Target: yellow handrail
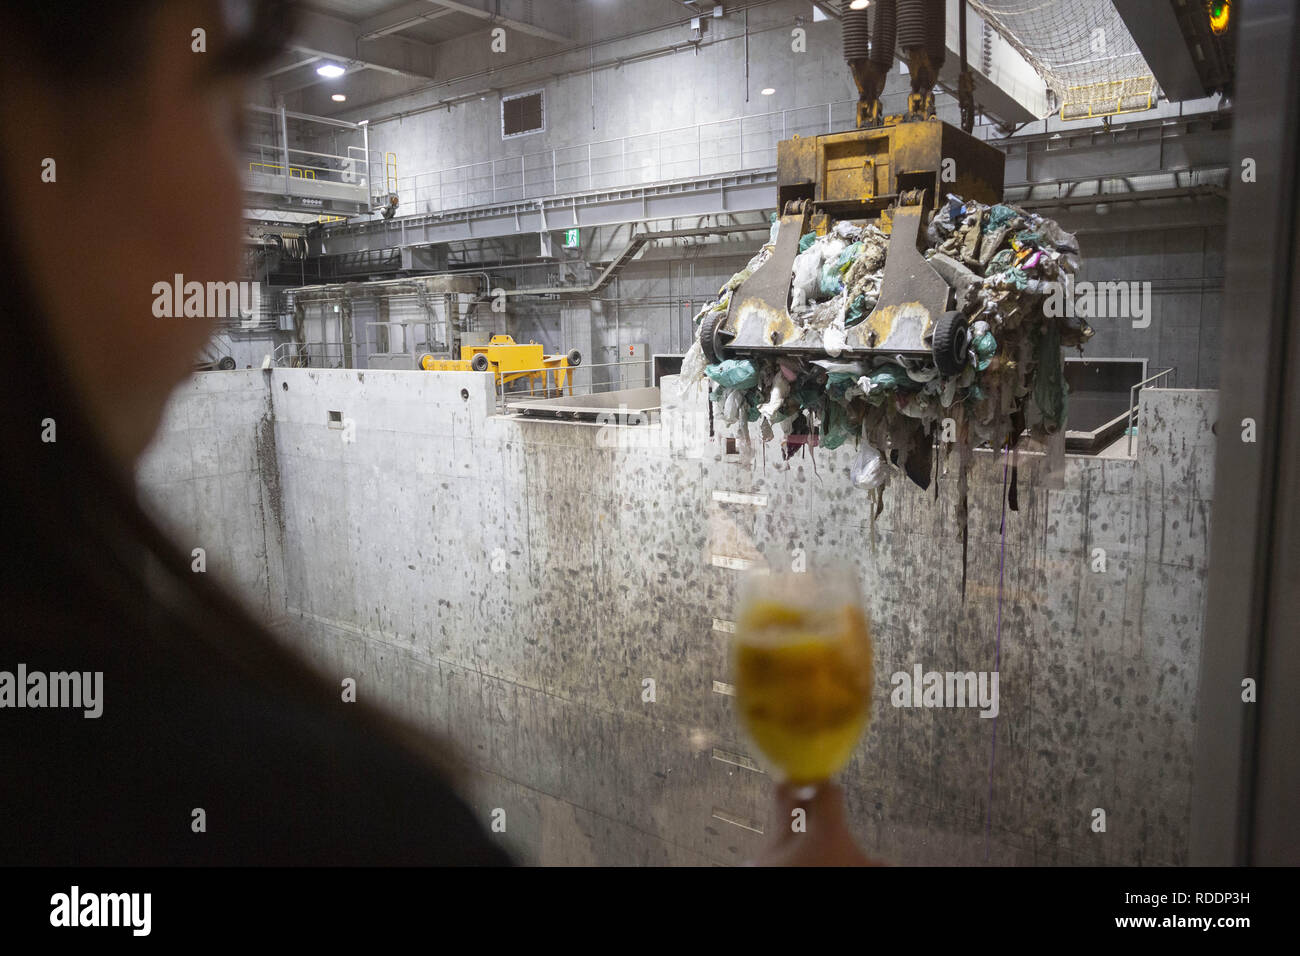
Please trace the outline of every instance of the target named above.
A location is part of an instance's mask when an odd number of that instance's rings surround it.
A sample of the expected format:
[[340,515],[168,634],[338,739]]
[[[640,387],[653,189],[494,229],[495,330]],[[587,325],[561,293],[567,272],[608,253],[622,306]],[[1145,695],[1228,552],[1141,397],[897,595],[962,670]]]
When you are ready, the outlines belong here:
[[383,189],[389,193],[396,193],[398,189],[398,155],[394,152],[385,152],[383,156]]
[[[314,170],[289,166],[289,174],[292,179],[296,173],[298,178],[309,178],[315,181],[316,177]],[[256,167],[270,169],[278,173],[282,172],[284,167],[280,165],[255,162],[249,164],[250,173]]]
[[[1062,121],[1099,118],[1149,110],[1154,106],[1155,81],[1153,77],[1131,77],[1123,80],[1114,80],[1068,87],[1059,112]],[[1131,105],[1125,106],[1125,101],[1131,101]]]

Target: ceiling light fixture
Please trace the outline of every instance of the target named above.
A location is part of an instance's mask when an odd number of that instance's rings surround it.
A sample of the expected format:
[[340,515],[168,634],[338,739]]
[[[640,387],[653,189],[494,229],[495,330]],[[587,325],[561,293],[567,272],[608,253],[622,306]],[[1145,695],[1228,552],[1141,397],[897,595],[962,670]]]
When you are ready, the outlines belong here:
[[869,5],[869,0],[852,0],[850,7],[851,10],[861,10],[866,9]]
[[331,79],[337,78],[341,76],[346,72],[344,68],[336,64],[328,63],[318,67],[316,71],[320,76]]
[[761,90],[761,95],[768,96],[772,95],[776,92],[774,88],[768,87]]
[[347,98],[345,94],[339,93],[334,93],[331,98],[335,102],[345,102]]

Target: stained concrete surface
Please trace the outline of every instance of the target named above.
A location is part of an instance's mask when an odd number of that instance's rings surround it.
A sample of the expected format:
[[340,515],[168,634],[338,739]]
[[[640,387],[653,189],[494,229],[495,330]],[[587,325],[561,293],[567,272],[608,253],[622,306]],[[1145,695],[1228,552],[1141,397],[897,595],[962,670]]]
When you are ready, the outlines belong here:
[[[783,464],[774,449],[728,456],[722,437],[711,438],[704,394],[676,395],[675,379],[666,380],[660,425],[623,428],[494,417],[489,376],[468,373],[278,370],[201,374],[179,390],[139,475],[143,498],[186,541],[207,548],[209,568],[250,594],[250,603],[333,678],[355,677],[360,692],[456,742],[474,767],[469,798],[486,823],[505,810],[504,842],[524,860],[550,864],[734,864],[754,856],[773,825],[769,781],[734,721],[727,642],[740,565],[803,550],[810,565],[856,563],[874,629],[877,677],[872,723],[843,776],[853,828],[870,854],[900,864],[1185,863],[1213,468],[1215,392],[1177,390],[1144,391],[1136,459],[1067,457],[1064,474],[1049,474],[1042,459],[1019,460],[1019,511],[1003,514],[1004,460],[981,452],[970,482],[969,575],[963,603],[955,472],[940,479],[938,496],[895,481],[873,528],[866,497],[847,482],[851,447]],[[1000,713],[995,722],[970,709],[904,709],[891,706],[889,676],[899,670],[993,670],[1001,616]],[[1093,832],[1096,807],[1106,811],[1106,832]],[[646,678],[655,681],[655,702],[642,700]]]

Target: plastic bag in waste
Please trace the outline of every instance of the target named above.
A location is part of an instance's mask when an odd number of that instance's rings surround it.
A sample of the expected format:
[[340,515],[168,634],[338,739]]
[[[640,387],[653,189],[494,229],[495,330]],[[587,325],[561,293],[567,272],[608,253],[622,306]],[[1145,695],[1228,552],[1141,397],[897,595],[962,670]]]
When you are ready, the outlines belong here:
[[843,280],[836,261],[826,259],[819,273],[817,289],[817,299],[822,300],[834,297],[843,290]]
[[769,419],[775,416],[789,394],[791,387],[790,382],[782,375],[776,375],[773,381],[768,401],[757,409],[764,418]]
[[847,373],[856,376],[865,374],[865,365],[861,362],[837,362],[825,359],[816,359],[809,363],[824,369],[828,374]]
[[913,383],[905,369],[898,365],[892,364],[885,364],[880,366],[868,376],[873,391],[878,388],[895,389],[903,387],[911,387]]
[[684,356],[679,377],[679,391],[683,392],[703,379],[708,362],[698,341],[696,341]]
[[997,343],[991,332],[986,332],[972,340],[972,346],[977,358],[977,368],[982,371],[991,363],[992,356],[996,353]]
[[983,232],[987,233],[995,231],[1017,217],[1018,214],[1014,208],[1003,204],[996,204],[990,209],[988,218],[983,227]]
[[816,300],[820,277],[821,256],[815,248],[810,248],[796,257],[793,268],[791,309],[802,308]]
[[717,364],[708,366],[704,371],[711,380],[724,387],[733,389],[744,390],[751,388],[757,385],[759,381],[759,373],[751,361],[745,360],[729,359]]
[[799,253],[806,252],[818,238],[816,232],[809,232],[801,236],[798,247]]
[[1015,252],[1011,249],[1003,249],[994,255],[987,265],[985,270],[986,276],[992,276],[1009,268],[1013,265],[1015,257]]
[[845,398],[847,390],[857,384],[858,376],[850,372],[834,372],[828,375],[826,386],[826,394],[836,401]]
[[1051,430],[1057,429],[1066,417],[1068,387],[1065,383],[1059,331],[1055,322],[1049,322],[1041,335],[1038,345],[1038,371],[1033,393],[1034,402],[1041,411],[1045,422]]
[[824,393],[812,384],[807,384],[795,390],[794,395],[800,409],[819,408],[824,400]]
[[910,380],[917,383],[927,383],[938,378],[940,374],[936,367],[928,364],[918,366],[915,361],[908,363],[900,354],[897,358],[899,366],[903,368]]
[[847,337],[845,329],[837,323],[833,323],[825,329],[823,340],[823,346],[827,354],[833,358],[838,357],[847,345]]
[[867,318],[874,309],[877,301],[863,294],[859,294],[849,302],[844,323],[846,328],[852,328]]
[[863,438],[859,452],[850,467],[850,477],[855,487],[867,491],[875,490],[886,484],[889,478],[889,466],[881,452]]
[[843,275],[861,253],[864,247],[862,242],[854,242],[845,248],[835,260],[836,269]]
[[844,290],[845,275],[863,250],[863,243],[855,242],[842,249],[834,258],[829,255],[830,247],[821,270],[819,281],[819,293],[822,298],[831,298]]
[[1029,280],[1028,276],[1018,268],[1012,266],[994,274],[990,268],[988,279],[987,277],[984,284],[995,289],[1014,289],[1020,291],[1025,290]]
[[854,436],[854,431],[848,423],[845,412],[838,403],[828,401],[819,446],[829,450],[835,449]]
[[722,417],[725,422],[732,423],[738,421],[744,409],[744,404],[742,392],[735,389],[726,389],[722,403]]

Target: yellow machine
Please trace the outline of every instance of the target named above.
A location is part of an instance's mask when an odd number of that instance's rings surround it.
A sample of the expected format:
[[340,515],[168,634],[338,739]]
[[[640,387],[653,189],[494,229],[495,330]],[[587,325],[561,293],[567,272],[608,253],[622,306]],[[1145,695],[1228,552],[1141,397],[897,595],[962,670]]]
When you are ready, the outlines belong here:
[[537,343],[516,343],[510,335],[493,335],[488,345],[462,345],[460,359],[441,359],[427,353],[419,357],[417,368],[427,371],[460,371],[493,372],[498,387],[516,381],[527,379],[530,394],[536,394],[539,388],[543,394],[561,396],[568,388],[568,394],[572,394],[571,369],[581,365],[582,356],[575,348],[564,355],[545,356],[543,346]]

